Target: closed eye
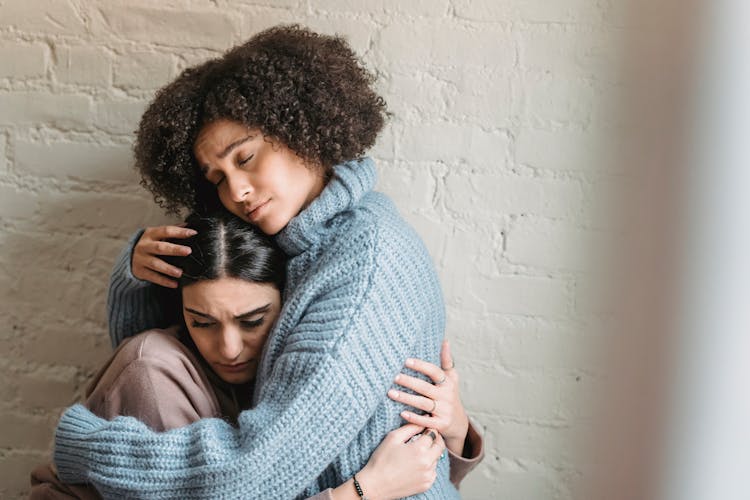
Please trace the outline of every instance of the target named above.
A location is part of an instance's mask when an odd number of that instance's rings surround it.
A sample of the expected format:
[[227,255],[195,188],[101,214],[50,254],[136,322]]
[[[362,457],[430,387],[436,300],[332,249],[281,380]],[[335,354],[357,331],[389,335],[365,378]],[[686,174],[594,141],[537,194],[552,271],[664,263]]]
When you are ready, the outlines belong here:
[[254,154],[251,154],[251,155],[244,159],[239,162],[239,165],[243,166],[248,162],[254,157]]
[[208,328],[214,325],[216,323],[210,322],[200,322],[194,319],[193,320],[190,326],[197,328]]
[[264,318],[265,317],[262,317],[256,320],[242,320],[241,319],[240,324],[243,328],[250,329],[255,328],[263,324]]
[[219,174],[220,175],[209,175],[211,171],[208,166],[201,166],[200,170],[206,180],[210,183],[215,186],[219,186],[224,180],[224,176]]

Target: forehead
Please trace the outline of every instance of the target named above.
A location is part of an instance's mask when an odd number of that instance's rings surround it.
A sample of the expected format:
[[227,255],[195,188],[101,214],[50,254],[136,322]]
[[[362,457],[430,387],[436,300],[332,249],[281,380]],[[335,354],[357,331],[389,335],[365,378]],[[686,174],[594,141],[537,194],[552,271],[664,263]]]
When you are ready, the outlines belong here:
[[280,293],[274,284],[253,282],[235,278],[220,278],[212,280],[204,280],[182,287],[183,302],[186,307],[193,305],[207,308],[231,310],[235,313],[242,313],[253,308],[280,301]]
[[260,130],[248,127],[241,123],[229,120],[222,119],[206,124],[199,132],[194,144],[193,149],[196,156],[214,156],[221,152],[232,143],[249,135],[260,135]]

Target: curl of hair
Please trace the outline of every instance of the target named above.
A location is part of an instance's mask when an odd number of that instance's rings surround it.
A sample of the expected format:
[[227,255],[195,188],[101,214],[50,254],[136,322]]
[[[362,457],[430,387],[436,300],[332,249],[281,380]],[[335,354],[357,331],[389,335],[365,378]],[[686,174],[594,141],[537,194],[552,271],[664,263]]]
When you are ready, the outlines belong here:
[[287,146],[310,165],[330,169],[333,165],[362,156],[375,142],[387,115],[385,102],[372,88],[375,78],[362,64],[343,38],[319,34],[296,25],[273,27],[254,36],[245,43],[231,49],[221,57],[184,71],[176,80],[159,90],[141,119],[134,148],[136,163],[144,186],[152,192],[156,201],[169,212],[177,214],[182,207],[194,211],[211,211],[220,206],[214,187],[204,179],[193,155],[193,145],[201,128],[207,124],[220,119],[232,120],[259,130],[266,136]]

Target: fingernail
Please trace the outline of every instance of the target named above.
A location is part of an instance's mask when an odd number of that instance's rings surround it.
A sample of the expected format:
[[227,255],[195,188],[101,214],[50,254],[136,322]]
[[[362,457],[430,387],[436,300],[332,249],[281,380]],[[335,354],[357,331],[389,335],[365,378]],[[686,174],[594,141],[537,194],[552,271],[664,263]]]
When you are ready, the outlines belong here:
[[398,399],[399,395],[399,392],[395,390],[392,389],[388,391],[389,398],[390,397],[394,399]]
[[396,376],[394,380],[396,381],[394,382],[398,382],[400,381],[402,376],[400,374]]
[[408,358],[410,359],[407,359],[405,364],[406,364],[407,367],[412,367],[414,364],[414,360],[412,358]]
[[197,234],[197,231],[196,231],[192,229],[187,229],[186,232],[187,236],[193,236]]
[[408,420],[410,416],[409,412],[404,411],[399,415],[403,416],[401,417]]

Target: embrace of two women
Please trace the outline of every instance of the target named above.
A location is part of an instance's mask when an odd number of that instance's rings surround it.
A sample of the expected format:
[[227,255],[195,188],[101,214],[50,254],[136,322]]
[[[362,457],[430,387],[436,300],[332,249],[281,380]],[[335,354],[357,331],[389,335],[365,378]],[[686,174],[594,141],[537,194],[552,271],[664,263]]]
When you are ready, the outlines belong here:
[[54,466],[39,466],[32,474],[32,498],[309,498],[322,499],[459,498],[458,483],[482,458],[482,440],[469,421],[458,394],[458,377],[448,344],[444,342],[444,305],[437,276],[426,248],[386,196],[374,191],[376,168],[365,152],[374,144],[386,117],[385,102],[371,87],[375,81],[343,39],[315,33],[297,26],[280,26],[262,32],[221,56],[189,69],[159,91],[141,119],[135,146],[136,164],[145,185],[171,214],[191,212],[184,225],[146,228],[133,236],[114,266],[108,297],[109,332],[116,351],[91,383],[84,402],[64,411],[55,433]]

